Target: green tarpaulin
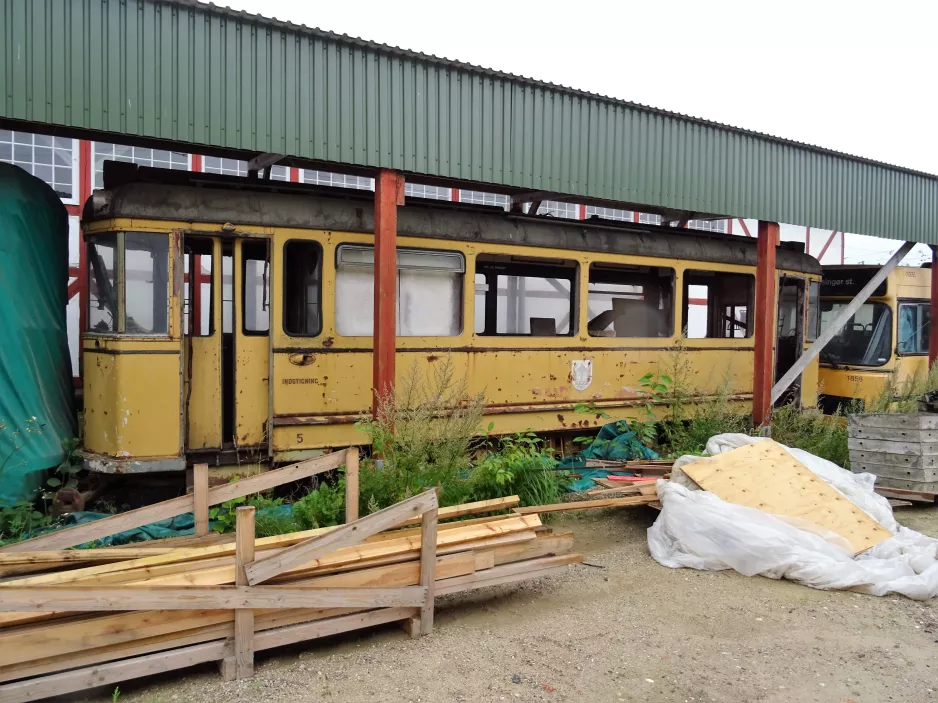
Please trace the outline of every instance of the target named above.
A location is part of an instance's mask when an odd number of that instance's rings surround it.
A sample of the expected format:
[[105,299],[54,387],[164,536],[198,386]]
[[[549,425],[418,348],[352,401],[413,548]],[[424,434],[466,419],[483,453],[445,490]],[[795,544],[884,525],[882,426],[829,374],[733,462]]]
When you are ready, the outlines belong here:
[[0,163],[0,327],[3,331],[0,346],[0,506],[10,506],[20,501],[33,499],[45,480],[47,470],[60,464],[64,458],[63,444],[76,435],[73,385],[66,324],[68,273],[68,215],[58,196],[46,183],[14,165]]

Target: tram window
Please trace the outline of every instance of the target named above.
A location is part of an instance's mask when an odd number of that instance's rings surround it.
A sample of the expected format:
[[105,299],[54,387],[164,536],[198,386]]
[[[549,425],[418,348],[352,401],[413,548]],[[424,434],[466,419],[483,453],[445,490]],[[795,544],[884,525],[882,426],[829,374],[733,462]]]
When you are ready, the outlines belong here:
[[252,242],[244,241],[242,245],[242,281],[243,287],[242,296],[243,330],[245,334],[267,334],[269,330],[270,292],[270,274],[266,242]]
[[[456,336],[462,333],[463,284],[465,261],[460,252],[410,249],[397,249],[397,336]],[[372,336],[374,320],[374,252],[371,246],[341,245],[337,252],[336,289],[336,332],[343,336]]]
[[925,302],[921,303],[900,303],[898,311],[898,330],[897,353],[905,355],[928,354],[928,348],[930,313],[930,303]]
[[659,267],[621,266],[593,263],[589,269],[588,302],[589,319],[587,327],[591,337],[666,337],[672,334],[674,275],[673,269]]
[[683,327],[687,338],[747,338],[752,336],[754,325],[750,314],[754,296],[754,277],[750,275],[708,271],[686,271],[684,277],[684,304]]
[[[575,293],[578,267],[573,261],[533,259],[514,257],[484,255],[477,258],[476,290],[476,333],[483,335],[544,336],[568,336],[574,334]],[[483,318],[479,318],[480,292],[484,293]]]
[[806,341],[811,342],[815,341],[819,335],[820,327],[820,284],[817,280],[809,282],[806,337]]
[[210,336],[214,333],[214,280],[215,270],[213,254],[213,244],[210,239],[192,238],[186,237],[184,267],[185,275],[184,290],[185,298],[183,327],[185,334],[193,337]]
[[124,331],[129,334],[166,334],[168,330],[168,263],[169,241],[166,234],[127,232],[124,236],[125,323]]
[[117,244],[117,234],[100,234],[89,240],[87,247],[87,279],[89,283],[87,321],[88,332],[117,332],[117,300],[115,276]]
[[286,243],[283,250],[284,292],[284,331],[291,336],[317,336],[321,331],[321,289],[322,247],[318,242],[312,241],[293,240]]

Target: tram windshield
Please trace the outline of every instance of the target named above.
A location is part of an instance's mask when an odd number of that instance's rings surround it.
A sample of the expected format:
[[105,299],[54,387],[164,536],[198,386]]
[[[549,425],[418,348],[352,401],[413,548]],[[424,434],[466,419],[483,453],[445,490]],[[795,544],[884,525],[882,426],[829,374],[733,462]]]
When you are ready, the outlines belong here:
[[[820,360],[825,363],[840,365],[881,366],[888,362],[892,353],[892,312],[887,304],[879,302],[868,303],[863,305],[846,323],[826,347],[821,351]],[[850,301],[838,301],[822,300],[821,311],[821,331],[825,331]]]

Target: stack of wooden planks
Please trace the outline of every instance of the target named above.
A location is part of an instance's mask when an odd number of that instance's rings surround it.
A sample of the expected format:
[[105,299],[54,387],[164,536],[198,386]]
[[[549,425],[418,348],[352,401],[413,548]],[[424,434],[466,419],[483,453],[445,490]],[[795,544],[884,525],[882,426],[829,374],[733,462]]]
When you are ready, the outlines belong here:
[[430,631],[434,597],[551,574],[583,559],[573,551],[573,533],[546,528],[537,515],[489,514],[518,506],[517,496],[437,509],[435,493],[430,492],[346,525],[258,539],[253,538],[253,508],[239,509],[238,536],[203,536],[104,549],[0,552],[0,700],[8,703],[41,699],[212,660],[218,661],[224,676],[234,678],[252,674],[253,652],[388,622],[401,622],[412,636]]

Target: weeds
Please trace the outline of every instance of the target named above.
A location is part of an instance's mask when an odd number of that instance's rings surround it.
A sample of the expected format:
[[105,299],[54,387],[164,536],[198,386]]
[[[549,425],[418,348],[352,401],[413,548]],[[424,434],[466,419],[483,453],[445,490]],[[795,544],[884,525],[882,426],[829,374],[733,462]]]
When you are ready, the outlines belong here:
[[792,404],[787,404],[773,410],[771,423],[772,439],[787,446],[800,448],[845,468],[849,468],[849,458],[846,423],[842,414],[826,415],[818,408],[802,408]]
[[518,494],[522,506],[558,503],[569,488],[568,472],[556,472],[557,461],[533,432],[528,431],[502,438],[497,451],[490,452],[476,467],[471,474],[470,481],[472,487],[471,500],[483,500],[508,495]]
[[938,364],[934,364],[924,376],[918,371],[907,377],[900,383],[896,369],[887,374],[882,388],[878,394],[867,400],[864,404],[864,412],[871,413],[912,413],[918,411],[920,402],[924,396],[934,393],[938,388]]

